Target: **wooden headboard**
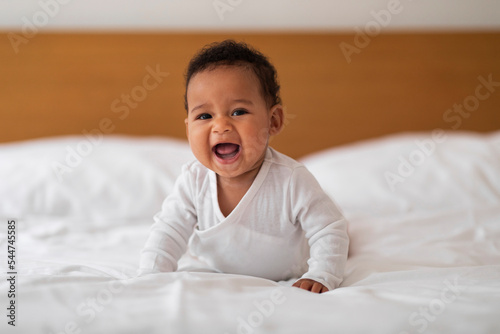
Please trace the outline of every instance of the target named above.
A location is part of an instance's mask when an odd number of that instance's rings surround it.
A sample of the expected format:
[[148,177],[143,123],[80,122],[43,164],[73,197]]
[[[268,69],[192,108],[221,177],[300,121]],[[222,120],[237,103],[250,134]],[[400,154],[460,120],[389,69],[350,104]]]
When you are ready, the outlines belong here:
[[[283,132],[273,140],[273,146],[295,158],[328,147],[402,131],[426,131],[435,129],[489,131],[500,128],[500,33],[415,33],[383,34],[366,39],[352,34],[318,33],[223,34],[185,33],[134,34],[130,33],[92,33],[40,34],[28,37],[3,31],[0,35],[0,115],[2,127],[0,142],[14,141],[55,135],[78,134],[87,131],[102,131],[110,134],[157,135],[185,138],[183,99],[184,71],[191,56],[205,44],[227,38],[245,41],[256,47],[269,57],[278,70],[287,117],[287,124]],[[12,44],[16,36],[24,39]]]

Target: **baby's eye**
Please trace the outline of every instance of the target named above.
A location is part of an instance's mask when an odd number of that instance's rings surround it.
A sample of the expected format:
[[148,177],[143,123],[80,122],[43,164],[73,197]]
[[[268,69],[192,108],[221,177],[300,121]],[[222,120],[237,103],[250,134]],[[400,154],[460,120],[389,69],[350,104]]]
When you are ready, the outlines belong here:
[[234,111],[233,111],[232,115],[235,116],[239,116],[249,113],[246,110],[242,109],[238,109]]
[[195,118],[198,119],[203,120],[210,119],[212,116],[210,114],[204,113],[199,115]]

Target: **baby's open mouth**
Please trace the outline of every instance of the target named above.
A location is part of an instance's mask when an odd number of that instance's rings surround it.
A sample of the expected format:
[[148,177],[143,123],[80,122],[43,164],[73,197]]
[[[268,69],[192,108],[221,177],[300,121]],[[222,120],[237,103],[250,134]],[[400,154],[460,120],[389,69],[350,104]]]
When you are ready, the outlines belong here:
[[221,143],[214,146],[213,151],[216,155],[218,157],[221,159],[230,159],[234,157],[238,154],[240,150],[240,146],[236,144],[230,143]]

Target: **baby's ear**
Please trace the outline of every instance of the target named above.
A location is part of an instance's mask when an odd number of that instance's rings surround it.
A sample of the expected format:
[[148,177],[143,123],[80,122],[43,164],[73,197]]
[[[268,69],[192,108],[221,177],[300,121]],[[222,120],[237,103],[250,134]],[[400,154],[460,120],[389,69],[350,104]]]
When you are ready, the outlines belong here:
[[186,130],[186,135],[188,139],[189,137],[189,131],[188,122],[188,118],[187,118],[183,121],[185,122]]
[[284,116],[283,107],[279,104],[277,104],[272,107],[270,111],[270,125],[269,134],[272,136],[276,135],[280,133],[284,125]]

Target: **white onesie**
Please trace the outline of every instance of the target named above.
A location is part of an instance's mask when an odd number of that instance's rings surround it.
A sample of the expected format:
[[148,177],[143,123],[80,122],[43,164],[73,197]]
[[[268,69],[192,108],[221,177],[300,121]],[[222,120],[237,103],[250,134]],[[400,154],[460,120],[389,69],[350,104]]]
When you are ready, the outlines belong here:
[[225,218],[218,205],[216,174],[196,161],[185,165],[172,193],[165,199],[161,211],[157,214],[149,236],[141,255],[140,272],[144,273],[177,271],[179,258],[183,257],[178,270],[209,270],[217,272],[255,276],[278,281],[296,277],[312,279],[321,283],[331,290],[337,287],[342,280],[348,249],[347,222],[330,198],[326,195],[314,177],[303,165],[269,147],[264,162],[252,185],[233,211]]

